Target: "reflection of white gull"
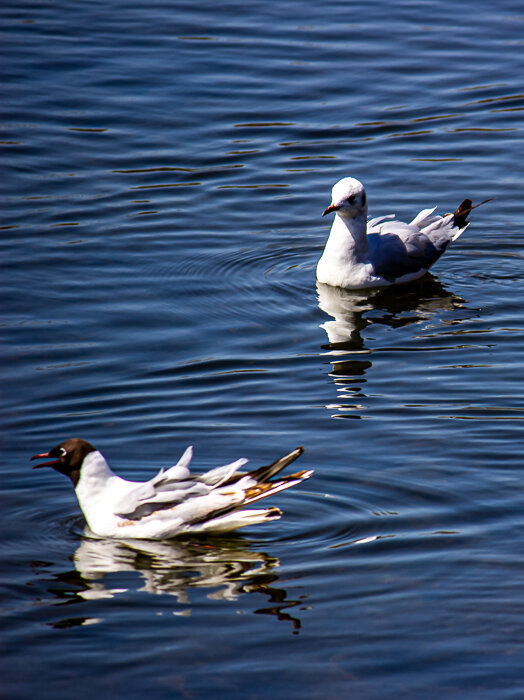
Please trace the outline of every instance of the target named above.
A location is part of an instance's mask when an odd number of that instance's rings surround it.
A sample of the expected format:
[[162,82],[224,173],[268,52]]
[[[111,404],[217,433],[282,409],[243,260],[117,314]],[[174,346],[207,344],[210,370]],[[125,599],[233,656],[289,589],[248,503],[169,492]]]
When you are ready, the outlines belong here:
[[[366,382],[365,375],[372,365],[369,357],[370,351],[365,347],[361,332],[369,323],[363,316],[364,312],[374,308],[370,301],[370,292],[365,293],[317,283],[317,287],[319,308],[334,319],[326,321],[319,326],[327,332],[329,345],[322,347],[326,350],[326,354],[331,356],[332,370],[329,375],[333,380],[337,389],[339,403],[326,405],[326,408],[352,414],[363,409],[361,402],[363,396],[362,385]],[[355,403],[357,395],[361,398]]]
[[453,213],[442,216],[434,214],[435,208],[422,210],[409,224],[391,219],[395,215],[383,216],[367,221],[367,204],[364,186],[356,179],[347,177],[335,184],[332,190],[332,204],[324,210],[323,215],[335,212],[335,217],[326,246],[317,266],[317,278],[319,282],[349,289],[379,287],[408,282],[422,276],[444,252],[450,244],[458,238],[468,225],[467,217],[473,208],[471,200],[466,198]]
[[86,533],[74,556],[74,563],[86,587],[79,595],[85,599],[110,598],[128,589],[106,586],[103,579],[110,574],[127,571],[137,571],[143,576],[144,586],[139,590],[154,594],[168,594],[176,596],[181,604],[189,604],[188,590],[194,588],[206,588],[215,589],[207,596],[211,599],[234,600],[244,593],[257,589],[257,580],[262,588],[268,581],[268,573],[279,565],[279,560],[264,553],[251,551],[235,541],[223,543],[219,540],[215,543],[182,542],[176,541],[167,542],[103,539],[94,539],[86,528]]
[[334,319],[326,321],[319,326],[326,331],[330,345],[330,351],[334,354],[341,352],[370,351],[364,344],[361,333],[366,327],[374,324],[389,326],[394,328],[421,322],[430,318],[439,310],[457,308],[463,304],[464,300],[448,292],[441,283],[429,274],[426,278],[406,287],[404,294],[398,295],[397,290],[388,288],[383,289],[353,290],[317,283],[318,303],[320,309]]
[[[369,293],[348,290],[323,284],[317,283],[318,300],[319,308],[335,320],[326,321],[319,326],[327,332],[328,339],[331,344],[342,343],[352,343],[355,350],[360,348],[364,345],[359,332],[369,324],[363,317],[363,313],[374,308],[370,301]],[[333,353],[338,352],[332,348]],[[345,349],[346,353],[348,349],[346,345]]]
[[52,457],[51,461],[38,464],[35,468],[49,466],[71,478],[81,508],[91,530],[98,535],[106,537],[149,539],[164,539],[185,533],[226,532],[252,524],[280,518],[281,511],[274,507],[254,509],[245,509],[249,505],[295,485],[312,476],[312,470],[298,472],[275,480],[270,480],[304,452],[301,447],[271,464],[248,473],[237,472],[248,460],[242,459],[202,474],[192,475],[188,468],[192,455],[192,448],[187,449],[177,464],[166,471],[162,470],[150,480],[142,483],[125,480],[113,473],[102,454],[86,441],[76,437],[61,443],[49,452],[36,455],[32,459]]
[[340,404],[327,404],[327,408],[352,414],[363,409],[365,376],[372,367],[372,350],[367,346],[361,333],[370,325],[390,326],[394,328],[430,320],[438,310],[461,307],[463,300],[447,292],[442,285],[429,274],[426,278],[407,287],[404,294],[398,295],[396,289],[350,290],[317,283],[318,300],[319,308],[333,318],[319,325],[327,332],[329,344],[321,346],[331,358],[332,370],[329,374],[336,386]]

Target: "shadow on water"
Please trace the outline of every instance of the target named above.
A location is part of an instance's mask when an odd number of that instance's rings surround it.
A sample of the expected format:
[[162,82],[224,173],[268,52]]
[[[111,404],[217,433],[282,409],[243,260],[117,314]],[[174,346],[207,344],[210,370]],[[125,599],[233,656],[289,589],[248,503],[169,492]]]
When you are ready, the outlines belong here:
[[[327,356],[331,357],[332,370],[330,375],[335,383],[340,398],[362,399],[366,396],[361,387],[366,381],[365,375],[372,369],[372,349],[367,346],[362,333],[371,326],[385,326],[391,328],[400,328],[426,321],[438,312],[460,308],[465,304],[465,300],[446,290],[436,278],[429,274],[421,280],[402,287],[402,294],[397,287],[369,290],[348,290],[317,283],[318,302],[319,308],[333,319],[319,325],[325,330],[329,342],[321,346]],[[348,409],[356,409],[357,405],[339,406]],[[360,417],[355,412],[353,417]]]
[[[191,592],[195,589],[211,589],[206,598],[217,601],[235,601],[246,594],[260,593],[268,597],[269,606],[254,610],[254,614],[273,615],[278,619],[291,622],[294,633],[302,627],[300,620],[285,611],[304,602],[288,599],[286,590],[275,586],[279,579],[277,570],[280,565],[279,559],[264,552],[251,550],[248,541],[235,537],[208,538],[190,541],[179,540],[161,541],[98,539],[86,527],[79,546],[73,555],[74,569],[53,574],[50,578],[40,579],[49,593],[63,605],[114,598],[133,591],[175,596],[180,609],[173,611],[174,616],[191,616]],[[87,624],[100,620],[82,616],[65,618],[51,623],[54,628],[65,628]],[[129,580],[117,576],[125,572],[138,572],[144,584],[137,588],[129,586]],[[35,562],[33,567],[38,574],[45,572],[49,565]]]

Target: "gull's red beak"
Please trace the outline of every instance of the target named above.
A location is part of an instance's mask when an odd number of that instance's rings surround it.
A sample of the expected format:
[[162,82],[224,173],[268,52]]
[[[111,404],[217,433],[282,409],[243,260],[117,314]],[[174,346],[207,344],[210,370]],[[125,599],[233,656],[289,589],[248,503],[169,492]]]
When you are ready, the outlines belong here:
[[[32,467],[35,469],[46,467],[52,467],[56,465],[60,464],[60,460],[50,460],[52,461],[37,464]],[[35,455],[30,460],[49,458],[50,454],[48,453],[43,453]]]
[[336,212],[340,207],[336,205],[332,204],[326,208],[322,214],[322,216],[324,216],[331,213]]

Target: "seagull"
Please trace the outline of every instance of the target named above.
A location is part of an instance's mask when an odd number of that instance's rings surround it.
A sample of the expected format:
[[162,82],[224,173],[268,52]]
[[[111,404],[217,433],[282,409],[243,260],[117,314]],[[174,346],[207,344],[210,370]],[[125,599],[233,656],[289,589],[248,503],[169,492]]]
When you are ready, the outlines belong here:
[[237,472],[248,460],[241,459],[198,475],[191,475],[188,467],[193,454],[192,446],[187,448],[177,464],[166,470],[162,469],[151,480],[144,482],[128,481],[118,476],[112,471],[101,452],[84,439],[72,438],[61,443],[48,452],[36,455],[30,459],[52,459],[38,464],[32,468],[51,467],[71,479],[81,509],[92,532],[103,537],[147,539],[160,540],[187,533],[223,533],[252,524],[278,519],[282,513],[277,507],[245,509],[251,504],[308,479],[313,474],[313,470],[305,470],[271,481],[273,477],[302,454],[304,448],[300,447],[271,464],[247,473]]
[[323,215],[336,213],[328,240],[317,266],[317,278],[320,283],[351,289],[379,287],[413,281],[425,274],[452,242],[456,240],[468,226],[467,216],[473,209],[490,200],[486,200],[473,207],[471,199],[465,199],[453,213],[442,216],[434,214],[435,208],[422,210],[409,224],[393,220],[394,215],[386,215],[367,221],[367,205],[365,188],[359,180],[346,176],[332,187],[332,203],[324,210]]

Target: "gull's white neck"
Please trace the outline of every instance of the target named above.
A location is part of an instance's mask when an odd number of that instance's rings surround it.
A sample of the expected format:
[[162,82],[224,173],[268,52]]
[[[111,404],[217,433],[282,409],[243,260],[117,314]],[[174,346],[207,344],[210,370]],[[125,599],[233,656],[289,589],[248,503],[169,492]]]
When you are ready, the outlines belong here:
[[[348,277],[355,275],[359,276],[364,273],[362,266],[368,264],[369,248],[367,233],[367,211],[363,210],[355,218],[344,218],[336,214],[333,222],[329,237],[322,256],[319,261],[317,268],[317,277],[320,282],[336,286],[350,286]],[[358,278],[353,281],[358,287]]]
[[347,260],[356,263],[361,263],[366,261],[368,253],[369,247],[367,236],[367,212],[363,211],[356,217],[350,218],[343,217],[336,214],[335,216],[325,250],[331,252],[331,249],[338,254],[343,254]]
[[83,462],[80,474],[80,478],[75,489],[78,501],[90,528],[98,534],[103,535],[110,534],[115,526],[116,517],[113,512],[114,503],[122,495],[121,491],[127,484],[130,488],[132,484],[115,475],[100,452],[95,451],[88,454]]
[[102,454],[98,451],[94,451],[89,453],[84,460],[81,468],[79,481],[76,486],[76,494],[80,505],[83,511],[86,500],[91,499],[98,494],[106,489],[109,480],[115,475],[110,468]]

